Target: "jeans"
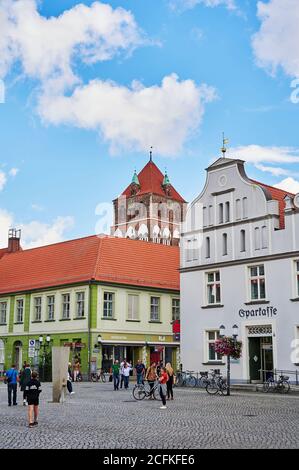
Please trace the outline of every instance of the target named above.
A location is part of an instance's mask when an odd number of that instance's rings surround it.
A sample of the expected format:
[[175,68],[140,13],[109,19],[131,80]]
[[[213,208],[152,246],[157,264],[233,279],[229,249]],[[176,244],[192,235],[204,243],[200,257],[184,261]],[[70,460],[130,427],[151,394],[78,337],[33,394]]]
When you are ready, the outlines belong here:
[[124,378],[124,388],[127,389],[129,384],[129,376],[123,376]]
[[17,401],[17,385],[16,383],[14,384],[10,383],[7,385],[8,393],[8,404],[11,405],[11,395],[13,392],[13,405],[15,405],[17,404],[16,399]]
[[114,388],[114,390],[118,390],[119,389],[119,385],[120,379],[119,374],[113,374]]
[[171,376],[169,376],[169,380],[167,382],[167,396],[169,400],[171,396],[172,400],[173,398],[173,375]]
[[73,391],[72,388],[72,384],[70,380],[67,380],[67,388],[69,393],[71,393]]
[[143,374],[141,373],[137,373],[137,384],[142,384],[143,382]]
[[163,406],[166,406],[166,384],[160,384],[160,396],[162,400]]

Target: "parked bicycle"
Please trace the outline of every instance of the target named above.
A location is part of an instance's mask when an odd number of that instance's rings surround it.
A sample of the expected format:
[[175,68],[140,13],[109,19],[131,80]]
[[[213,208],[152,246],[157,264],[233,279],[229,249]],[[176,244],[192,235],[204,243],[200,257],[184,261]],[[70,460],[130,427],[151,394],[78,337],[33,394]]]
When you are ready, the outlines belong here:
[[150,385],[146,382],[142,384],[136,384],[134,387],[132,392],[133,394],[134,399],[138,400],[142,400],[146,397],[150,397],[152,395],[154,399],[159,400],[161,400],[159,387],[159,383],[160,382],[156,381],[153,388],[151,391]]
[[194,371],[188,371],[188,370],[184,372],[178,372],[177,374],[176,381],[176,385],[179,386],[195,387],[197,383],[197,381],[196,377],[192,375]]
[[271,392],[288,393],[290,389],[289,376],[281,375],[279,375],[279,379],[278,380],[271,376],[268,380],[264,382],[263,387],[263,391],[267,393],[267,392]]
[[221,392],[222,396],[227,394],[227,383],[225,378],[220,374],[216,374],[214,370],[211,373],[211,378],[208,378],[208,381],[206,386],[206,390],[208,394],[215,395]]
[[95,372],[91,374],[91,381],[96,382],[100,382],[98,381],[105,383],[106,381],[106,377],[104,373],[103,369],[98,369],[96,373]]
[[196,386],[202,388],[206,388],[206,387],[209,382],[208,372],[206,371],[202,372],[199,372],[200,376],[197,380]]

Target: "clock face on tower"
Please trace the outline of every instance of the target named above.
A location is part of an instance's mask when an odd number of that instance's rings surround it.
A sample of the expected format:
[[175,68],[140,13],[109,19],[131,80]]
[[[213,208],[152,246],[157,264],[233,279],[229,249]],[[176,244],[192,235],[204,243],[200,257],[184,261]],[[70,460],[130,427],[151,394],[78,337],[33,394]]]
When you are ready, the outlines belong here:
[[226,175],[222,175],[220,176],[219,176],[218,180],[218,184],[222,187],[226,185],[227,181],[227,179]]

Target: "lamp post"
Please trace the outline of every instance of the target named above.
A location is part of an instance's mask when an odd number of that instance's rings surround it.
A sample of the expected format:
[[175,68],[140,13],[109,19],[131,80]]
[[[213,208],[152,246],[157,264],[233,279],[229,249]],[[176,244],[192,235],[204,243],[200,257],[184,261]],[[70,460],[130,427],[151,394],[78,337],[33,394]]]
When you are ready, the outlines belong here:
[[[227,396],[230,396],[230,354],[228,354],[227,357]],[[233,334],[232,336],[234,340],[234,345],[236,342],[236,340],[238,336],[238,327],[236,324],[232,326]],[[219,336],[222,338],[226,337],[225,336],[225,326],[223,325],[222,324],[219,328]]]
[[40,348],[43,348],[42,365],[42,381],[44,381],[45,377],[45,365],[46,351],[49,346],[51,339],[51,338],[48,334],[46,337],[46,341],[44,341],[43,336],[40,336],[39,339]]

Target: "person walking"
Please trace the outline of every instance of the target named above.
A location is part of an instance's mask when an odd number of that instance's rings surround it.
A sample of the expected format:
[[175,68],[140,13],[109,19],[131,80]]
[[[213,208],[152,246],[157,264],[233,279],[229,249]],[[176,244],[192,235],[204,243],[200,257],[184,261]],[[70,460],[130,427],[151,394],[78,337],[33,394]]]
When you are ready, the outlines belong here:
[[126,357],[120,364],[120,389],[122,389],[124,381],[124,376],[123,374],[124,366],[127,362]]
[[115,391],[119,390],[120,374],[120,365],[118,360],[115,360],[113,365],[112,366],[112,370],[114,386],[114,391]]
[[155,382],[158,378],[156,367],[156,363],[155,362],[151,362],[153,363],[148,368],[146,372],[145,378],[148,382],[150,387],[150,392],[149,399],[153,399],[153,390]]
[[166,409],[166,402],[167,386],[168,376],[167,372],[166,367],[161,367],[160,375],[159,379],[160,389],[160,396],[162,400],[163,405],[159,408],[162,409]]
[[9,370],[5,374],[7,386],[8,396],[8,406],[11,406],[11,396],[13,393],[13,405],[17,406],[17,384],[19,380],[18,373],[18,372],[15,365],[13,364]]
[[26,386],[26,396],[28,404],[28,419],[30,428],[38,424],[39,404],[39,395],[41,392],[41,386],[40,382],[37,378],[37,372],[33,371],[31,375],[31,378]]
[[173,387],[174,375],[174,371],[172,367],[171,363],[167,363],[165,367],[168,375],[167,388],[167,400],[173,400]]
[[78,377],[80,373],[80,363],[78,358],[76,358],[75,361],[73,368],[73,373],[74,381],[75,383],[78,379]]
[[71,364],[69,361],[68,365],[67,378],[67,389],[70,395],[75,394],[74,390],[73,392],[72,379],[72,375],[71,377],[72,371]]
[[124,384],[124,388],[127,390],[129,386],[129,380],[131,368],[129,364],[127,363],[125,363],[123,369]]
[[26,401],[26,386],[29,381],[30,381],[31,377],[31,369],[29,364],[25,362],[24,363],[23,368],[20,373],[19,375],[20,381],[19,379],[20,385],[20,389],[23,393],[23,406],[26,406],[27,402]]
[[163,360],[159,361],[159,363],[156,368],[157,370],[157,374],[159,378],[161,371],[161,370],[163,366],[163,361],[161,361]]
[[144,380],[145,371],[145,367],[141,360],[139,359],[135,367],[137,379],[137,384],[143,384]]

